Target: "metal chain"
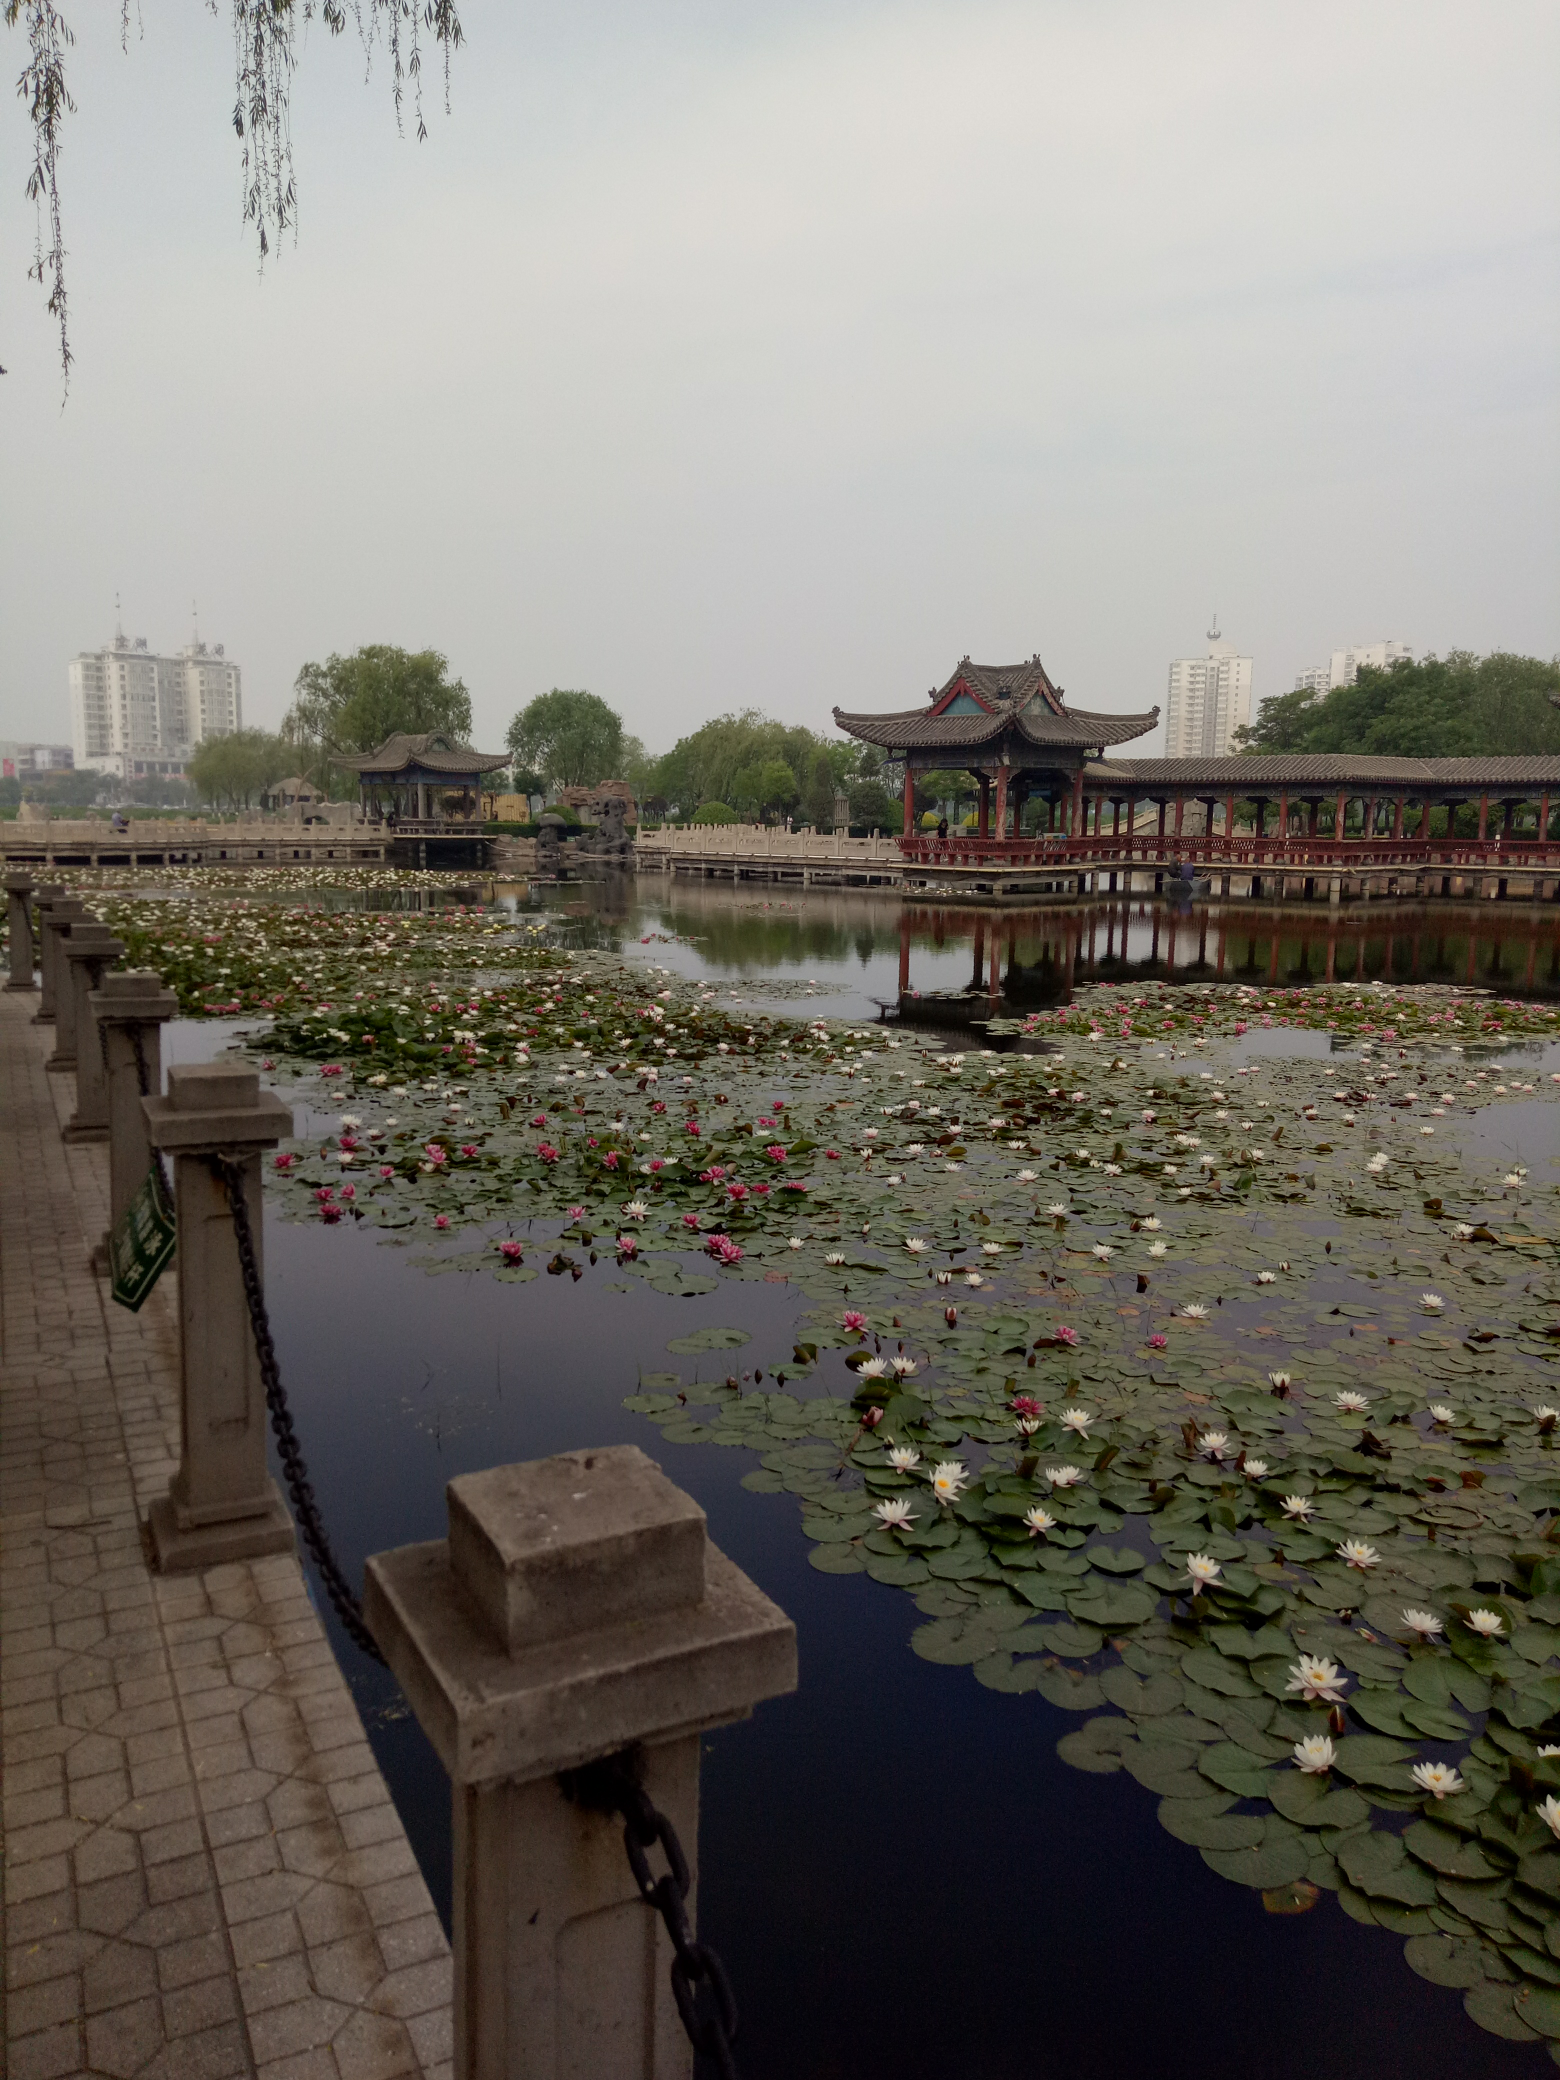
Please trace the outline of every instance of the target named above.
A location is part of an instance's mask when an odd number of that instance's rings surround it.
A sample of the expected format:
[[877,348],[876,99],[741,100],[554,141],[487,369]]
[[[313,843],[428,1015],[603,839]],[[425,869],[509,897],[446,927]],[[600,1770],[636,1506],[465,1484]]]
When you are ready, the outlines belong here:
[[[672,1823],[648,1798],[636,1775],[634,1752],[628,1751],[563,1774],[564,1791],[583,1805],[623,1816],[625,1851],[642,1900],[659,1914],[676,1951],[669,1978],[684,2030],[695,2051],[711,2059],[722,2080],[739,2080],[731,2047],[738,2033],[738,2013],[734,1993],[723,1963],[712,1948],[696,1940],[684,1906],[691,1882],[687,1861]],[[670,1868],[658,1879],[652,1877],[646,1851],[659,1841]],[[699,2016],[696,1986],[707,1980],[713,1997],[713,2012]]]
[[383,1665],[384,1657],[364,1621],[360,1599],[354,1593],[332,1551],[314,1495],[281,1378],[260,1281],[241,1163],[214,1154],[207,1159],[213,1175],[224,1186],[234,1227],[243,1284],[262,1379],[284,1477],[304,1544],[315,1564],[330,1601],[349,1636],[362,1651]]

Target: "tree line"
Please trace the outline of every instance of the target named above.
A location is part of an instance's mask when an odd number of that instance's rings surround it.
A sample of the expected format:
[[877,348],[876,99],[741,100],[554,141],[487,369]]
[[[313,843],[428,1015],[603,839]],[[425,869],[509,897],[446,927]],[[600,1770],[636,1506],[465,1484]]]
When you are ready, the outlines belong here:
[[1560,660],[1549,661],[1498,651],[1481,658],[1468,651],[1452,651],[1445,659],[1400,660],[1385,668],[1362,666],[1354,683],[1321,694],[1305,688],[1266,700],[1254,725],[1235,733],[1241,751],[1259,754],[1318,754],[1429,757],[1560,755]]

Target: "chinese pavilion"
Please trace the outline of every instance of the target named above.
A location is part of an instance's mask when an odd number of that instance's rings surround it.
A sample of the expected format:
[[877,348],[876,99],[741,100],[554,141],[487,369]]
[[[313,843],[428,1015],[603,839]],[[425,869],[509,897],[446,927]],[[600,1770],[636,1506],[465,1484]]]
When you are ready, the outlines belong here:
[[510,754],[484,754],[456,743],[442,733],[392,734],[372,754],[338,755],[332,762],[357,773],[366,817],[377,822],[388,812],[399,824],[449,823],[450,795],[459,797],[454,806],[464,821],[481,819],[481,775],[510,765]]
[[1000,840],[1018,830],[1024,802],[1037,797],[1050,803],[1049,828],[1082,833],[1085,761],[1153,729],[1160,709],[1130,715],[1112,715],[1065,707],[1062,688],[1052,683],[1038,656],[1014,666],[979,666],[964,658],[941,689],[930,692],[927,705],[882,715],[833,711],[838,728],[904,762],[904,834],[913,831],[915,774],[931,770],[966,769],[979,783],[979,837]]

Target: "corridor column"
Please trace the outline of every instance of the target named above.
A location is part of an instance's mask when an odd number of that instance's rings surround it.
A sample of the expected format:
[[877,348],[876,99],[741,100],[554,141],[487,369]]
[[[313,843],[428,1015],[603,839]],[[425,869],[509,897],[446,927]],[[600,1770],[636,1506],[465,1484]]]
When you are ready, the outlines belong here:
[[35,990],[31,896],[35,887],[32,876],[24,871],[6,874],[4,883],[8,898],[9,978],[4,987],[10,991]]
[[979,777],[978,837],[987,838],[990,833],[990,785],[989,776],[983,773]]
[[903,813],[903,835],[908,838],[912,835],[914,824],[914,780],[913,771],[907,759],[904,786]]

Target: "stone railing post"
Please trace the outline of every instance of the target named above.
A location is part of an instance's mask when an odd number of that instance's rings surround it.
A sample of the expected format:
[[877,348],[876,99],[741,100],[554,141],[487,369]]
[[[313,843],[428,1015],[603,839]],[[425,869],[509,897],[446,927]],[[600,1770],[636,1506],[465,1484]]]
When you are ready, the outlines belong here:
[[633,1749],[646,1793],[677,1829],[695,1882],[700,1732],[748,1716],[756,1703],[796,1687],[796,1642],[792,1622],[707,1539],[704,1512],[634,1446],[559,1455],[457,1478],[448,1485],[449,1539],[371,1556],[365,1576],[365,1618],[453,1781],[455,2080],[687,2080],[693,2063],[668,1980],[674,1952],[660,1920],[642,1901],[625,1856],[622,1820],[573,1799],[558,1773]]
[[4,988],[10,991],[35,990],[32,926],[32,897],[36,886],[31,875],[23,872],[5,874],[4,885],[8,899],[9,976]]
[[59,948],[64,964],[59,981],[71,998],[73,1027],[76,1035],[76,1109],[61,1135],[70,1143],[105,1141],[110,1137],[105,1046],[93,1019],[90,998],[102,982],[105,971],[124,955],[125,947],[105,925],[84,922],[76,924],[62,936]]
[[76,898],[67,897],[56,887],[49,891],[39,889],[38,898],[41,992],[40,1003],[33,1022],[40,1024],[55,1024],[57,1020],[57,966],[56,953],[59,934],[73,922],[86,916],[85,905]]
[[[177,993],[163,988],[159,977],[151,970],[108,973],[88,998],[90,1012],[101,1035],[101,1054],[105,1065],[110,1163],[109,1232],[118,1222],[148,1174],[153,1158],[141,1097],[140,1072],[135,1049],[138,1037],[146,1073],[146,1095],[161,1094],[161,1025],[177,1015]],[[92,1251],[93,1268],[108,1269],[107,1232]]]
[[171,1066],[168,1094],[140,1100],[153,1147],[173,1155],[178,1254],[181,1393],[181,1463],[167,1496],[152,1504],[149,1521],[158,1568],[168,1573],[294,1549],[293,1523],[266,1466],[266,1394],[258,1366],[227,1192],[208,1159],[220,1155],[240,1164],[258,1271],[261,1251],[262,1203],[260,1153],[293,1132],[293,1113],[269,1091],[261,1092],[257,1072],[236,1066],[209,1064]]
[[86,911],[61,922],[64,905],[57,903],[51,906],[49,921],[52,940],[55,1028],[55,1047],[45,1066],[53,1072],[75,1071],[77,1064],[77,1002],[69,953],[72,941],[79,946],[112,936],[108,927]]

